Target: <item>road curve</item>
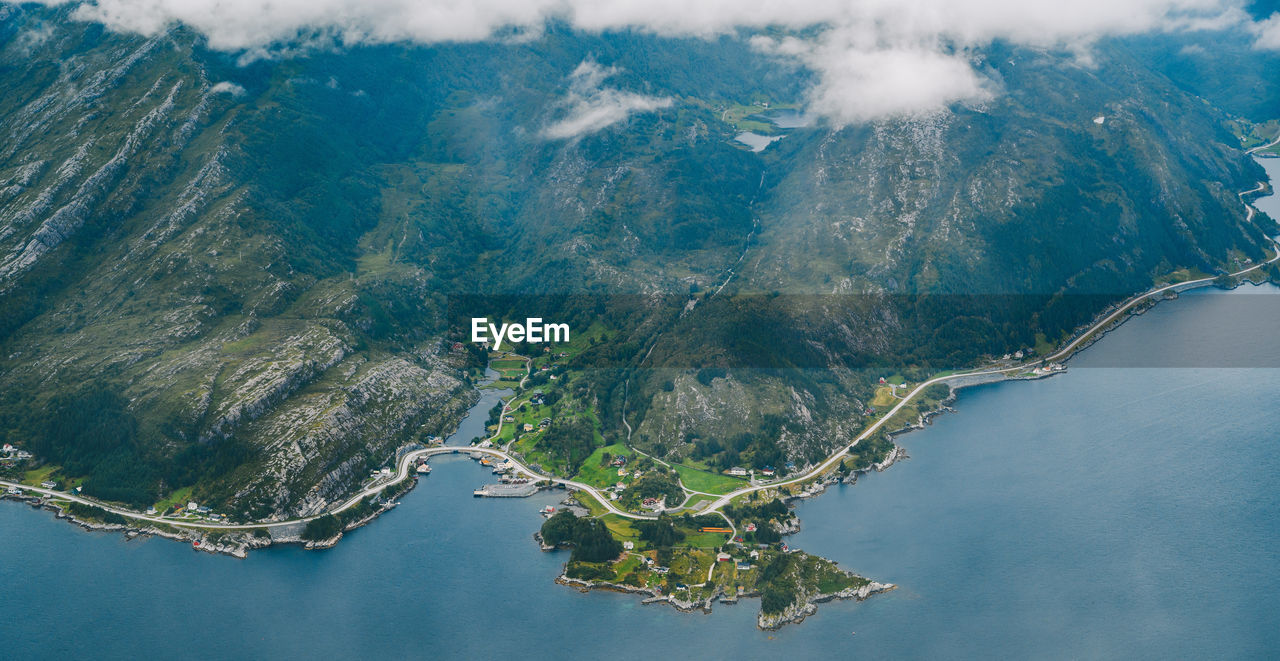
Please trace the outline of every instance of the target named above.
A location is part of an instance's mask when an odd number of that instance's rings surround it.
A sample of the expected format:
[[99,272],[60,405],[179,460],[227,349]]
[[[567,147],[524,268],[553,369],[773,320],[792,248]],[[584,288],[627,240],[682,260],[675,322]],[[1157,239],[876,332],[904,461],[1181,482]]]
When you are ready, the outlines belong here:
[[[409,478],[412,465],[418,458],[449,453],[482,453],[509,461],[515,465],[517,473],[538,481],[545,481],[588,493],[610,513],[630,519],[655,519],[656,515],[636,514],[619,509],[599,490],[585,483],[538,473],[502,449],[465,446],[437,446],[408,452],[399,459],[395,474],[388,480],[377,482],[354,495],[337,507],[318,514],[278,521],[241,524],[183,521],[138,512],[118,507],[76,494],[0,480],[0,486],[15,487],[60,500],[94,506],[129,519],[187,529],[232,530],[268,529],[305,523],[329,514],[338,514],[355,506],[364,498],[378,493]],[[982,369],[936,377],[921,383],[884,415],[814,468],[798,476],[780,481],[743,488],[721,496],[694,513],[702,514],[717,512],[735,498],[750,493],[807,481],[829,470],[860,442],[876,432],[901,409],[929,386],[961,378],[1024,371],[1029,368],[1067,357],[1089,338],[1135,306],[1152,297],[1171,290],[1184,290],[1211,284],[1219,275],[1158,287],[1131,298],[1091,326],[1061,349],[1043,359],[1007,368]],[[1238,277],[1280,260],[1280,240],[1273,238],[1277,253],[1272,258],[1228,275]]]
[[[1159,287],[1130,298],[1112,312],[1096,322],[1060,350],[1042,359],[1013,367],[972,371],[936,377],[921,383],[882,417],[867,428],[852,441],[835,452],[814,468],[796,477],[772,483],[743,488],[720,497],[701,510],[700,514],[715,511],[728,504],[735,498],[749,493],[807,481],[829,470],[860,442],[874,433],[927,387],[959,378],[1024,371],[1035,366],[1059,360],[1070,355],[1086,340],[1143,301],[1173,289],[1190,289],[1211,284],[1219,275]],[[1271,259],[1230,274],[1231,277],[1238,277],[1280,260],[1280,242],[1273,238],[1278,252]]]
[[1245,150],[1245,155],[1251,155],[1258,151],[1265,149],[1280,143],[1280,134],[1275,139],[1269,143],[1262,144],[1249,149]]

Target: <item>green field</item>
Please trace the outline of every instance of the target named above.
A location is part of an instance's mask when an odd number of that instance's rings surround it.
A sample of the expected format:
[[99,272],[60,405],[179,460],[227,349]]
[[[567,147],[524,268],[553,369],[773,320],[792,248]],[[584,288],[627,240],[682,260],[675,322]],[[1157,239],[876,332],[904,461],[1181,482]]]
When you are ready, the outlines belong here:
[[885,386],[879,386],[876,390],[874,395],[870,403],[871,406],[879,408],[886,408],[894,405],[900,400],[893,396],[891,387]]
[[684,486],[695,491],[717,494],[725,494],[748,485],[747,481],[737,478],[700,470],[686,465],[674,464],[673,466],[677,471]]
[[25,472],[21,480],[22,483],[34,486],[38,486],[44,481],[48,480],[58,470],[59,466],[47,465],[36,469],[30,470]]
[[[634,520],[612,514],[601,516],[600,519],[617,539],[627,541],[631,541],[635,542],[638,549],[646,543],[639,541],[639,533],[634,526]],[[595,502],[593,498],[588,496],[583,499]],[[598,503],[595,504],[599,507]]]
[[155,504],[157,512],[162,514],[177,504],[184,505],[190,501],[193,490],[192,487],[184,487],[170,493],[169,496],[161,500]]
[[771,122],[748,118],[773,110],[792,109],[794,105],[784,104],[766,106],[761,103],[755,103],[750,105],[736,104],[731,105],[720,113],[721,120],[743,131],[748,131],[764,135],[775,134],[779,129]]
[[[1274,141],[1280,134],[1280,118],[1260,123],[1252,123],[1245,120],[1233,120],[1226,123],[1231,130],[1240,140],[1242,149],[1250,149]],[[1280,145],[1276,145],[1255,153],[1280,154]]]
[[711,502],[715,498],[709,496],[693,494],[685,504],[685,509],[695,510],[703,504]]
[[618,468],[608,464],[600,466],[603,456],[606,451],[613,456],[626,456],[631,457],[632,453],[625,445],[619,443],[612,445],[598,448],[585,460],[574,479],[589,484],[598,488],[603,488],[621,481],[630,483],[631,477],[618,477],[617,472]]

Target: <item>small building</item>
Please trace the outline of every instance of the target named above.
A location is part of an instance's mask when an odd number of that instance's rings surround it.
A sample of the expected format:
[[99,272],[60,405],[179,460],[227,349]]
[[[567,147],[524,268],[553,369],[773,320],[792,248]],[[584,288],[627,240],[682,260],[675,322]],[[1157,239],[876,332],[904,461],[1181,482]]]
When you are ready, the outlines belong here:
[[776,469],[771,466],[765,466],[761,471],[761,475],[768,477],[773,477],[776,473]]
[[619,468],[617,471],[617,475],[620,477],[624,477],[627,475],[628,471],[624,468]]
[[153,506],[149,506],[151,507],[148,507],[145,513],[148,515],[156,515],[157,513],[157,509]]
[[5,443],[2,448],[3,452],[8,453],[14,452],[15,448],[12,444]]
[[750,563],[742,561],[736,562],[736,569],[740,571],[746,571],[752,569],[752,565]]
[[529,432],[533,431],[534,427],[535,426],[530,423],[525,423],[522,427],[523,431],[528,432]]
[[198,503],[194,501],[189,501],[186,506],[186,509],[192,511],[196,511],[199,507]]
[[635,546],[633,541],[624,541],[623,546],[624,550],[629,550],[627,551],[633,550]]
[[717,562],[728,562],[732,560],[732,556],[728,553],[724,552],[717,553]]
[[42,487],[46,489],[53,489],[57,487],[57,483],[54,481],[45,481],[41,483]]
[[749,533],[757,531],[757,525],[754,523],[748,523],[745,527],[745,531]]
[[882,376],[882,377],[879,378],[878,383],[882,385],[887,383],[887,382],[886,378]]
[[743,476],[747,475],[747,471],[745,468],[736,466],[731,468],[726,471],[728,475],[735,476]]

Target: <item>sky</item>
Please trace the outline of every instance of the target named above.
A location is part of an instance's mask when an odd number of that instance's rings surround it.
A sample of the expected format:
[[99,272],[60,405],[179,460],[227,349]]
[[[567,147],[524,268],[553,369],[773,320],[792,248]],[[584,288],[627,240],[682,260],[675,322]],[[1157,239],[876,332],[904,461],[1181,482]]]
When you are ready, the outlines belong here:
[[[999,91],[974,65],[972,53],[995,40],[1077,53],[1082,64],[1088,65],[1089,44],[1104,37],[1151,32],[1208,29],[1238,30],[1259,48],[1280,49],[1280,14],[1255,22],[1241,0],[411,0],[45,0],[43,4],[76,5],[75,18],[104,23],[109,29],[151,35],[179,22],[204,34],[211,48],[257,56],[292,50],[310,43],[432,43],[485,41],[514,33],[535,36],[551,18],[585,31],[633,29],[661,35],[707,37],[776,27],[804,37],[750,37],[753,47],[800,62],[816,75],[807,100],[808,110],[838,124],[931,113],[955,103],[981,103]],[[597,130],[637,112],[647,112],[670,105],[670,99],[638,95],[604,86],[613,71],[593,62],[585,62],[570,74],[565,118],[545,130],[546,137],[563,138]]]

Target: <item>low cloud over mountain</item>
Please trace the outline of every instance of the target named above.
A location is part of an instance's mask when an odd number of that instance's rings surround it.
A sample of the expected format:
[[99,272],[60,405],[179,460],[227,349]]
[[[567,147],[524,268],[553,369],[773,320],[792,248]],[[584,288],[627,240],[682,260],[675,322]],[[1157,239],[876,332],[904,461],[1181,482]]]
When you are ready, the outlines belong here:
[[[1263,48],[1280,48],[1280,18],[1254,23],[1238,0],[1084,0],[1066,3],[1055,0],[815,0],[802,3],[772,0],[483,0],[461,3],[450,0],[278,0],[267,4],[251,0],[87,0],[74,9],[77,19],[100,22],[113,29],[151,34],[179,22],[204,34],[212,48],[260,56],[318,45],[402,42],[425,43],[472,41],[539,33],[550,19],[590,31],[632,29],[670,35],[709,36],[775,27],[790,35],[756,39],[755,44],[783,56],[795,58],[817,74],[817,85],[809,95],[813,110],[839,123],[929,112],[952,103],[981,101],[999,90],[973,63],[973,51],[995,40],[1078,51],[1086,63],[1089,43],[1107,36],[1166,30],[1239,29]],[[634,110],[652,109],[656,100],[603,89],[593,95],[579,94],[572,116],[547,130],[548,135],[566,135],[606,125]],[[69,4],[63,0],[47,0],[45,4]]]

